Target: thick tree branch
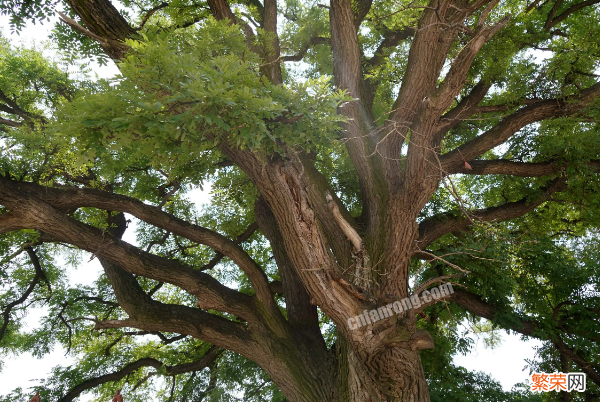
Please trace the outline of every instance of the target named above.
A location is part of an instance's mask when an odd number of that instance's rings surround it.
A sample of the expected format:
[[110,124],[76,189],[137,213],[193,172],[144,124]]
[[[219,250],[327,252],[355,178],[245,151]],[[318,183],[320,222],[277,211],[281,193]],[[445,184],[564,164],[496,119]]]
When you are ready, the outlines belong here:
[[490,222],[494,221],[498,222],[516,218],[522,216],[531,211],[544,202],[549,200],[552,194],[562,191],[566,188],[566,178],[557,178],[550,185],[543,189],[543,193],[534,201],[530,201],[527,197],[515,202],[510,202],[500,206],[477,210],[472,212],[470,217],[456,217],[446,214],[429,218],[419,224],[419,237],[416,244],[420,250],[424,249],[434,241],[443,235],[452,232],[462,232],[468,230],[471,226],[477,222]]
[[31,183],[19,182],[19,183],[0,177],[0,195],[5,190],[7,198],[11,192],[18,191],[43,200],[57,209],[65,211],[73,210],[80,207],[92,207],[112,211],[128,213],[143,221],[200,244],[204,244],[232,259],[248,276],[255,290],[257,297],[264,302],[271,303],[272,299],[266,275],[251,257],[236,243],[217,233],[205,228],[184,221],[157,208],[146,204],[136,199],[95,189],[67,188],[59,189],[44,187]]
[[133,336],[154,335],[158,336],[161,340],[161,344],[167,345],[178,341],[187,338],[188,336],[183,334],[177,335],[170,338],[167,337],[162,333],[158,331],[137,331],[133,332],[124,332],[123,335]]
[[355,0],[353,9],[354,13],[354,25],[356,30],[359,30],[361,24],[369,12],[372,6],[373,0]]
[[281,84],[283,81],[280,60],[280,52],[279,37],[277,31],[277,0],[264,0],[263,19],[263,29],[272,36],[272,40],[270,44],[265,44],[262,51],[264,63],[261,66],[261,71],[262,75],[268,78],[270,82],[276,85]]
[[[261,311],[265,321],[254,326],[251,322],[248,326],[241,323],[233,322],[218,316],[184,306],[161,304],[150,299],[142,290],[134,277],[113,263],[100,259],[121,306],[129,313],[130,319],[120,321],[116,320],[98,323],[95,328],[113,328],[132,327],[150,331],[166,331],[189,335],[240,354],[264,366],[272,378],[277,378],[287,384],[290,380],[287,362],[292,352],[296,375],[305,376],[305,382],[316,379],[308,372],[314,367],[314,362],[306,367],[300,358],[316,351],[302,342],[294,343],[295,335],[288,325],[268,311]],[[289,345],[294,345],[294,351],[289,351]]]
[[14,212],[11,212],[0,214],[0,234],[2,234],[22,229],[24,228],[23,223],[23,217],[21,214]]
[[278,240],[290,262],[291,268],[300,279],[310,297],[310,303],[319,306],[347,335],[356,339],[362,337],[363,333],[349,331],[345,324],[348,317],[363,308],[364,301],[351,294],[336,278],[338,272],[342,272],[345,268],[340,266],[332,252],[333,245],[329,243],[327,231],[323,230],[319,209],[323,208],[326,214],[325,218],[333,225],[346,244],[351,245],[341,229],[333,219],[325,201],[325,192],[319,194],[321,186],[303,162],[298,152],[289,149],[288,159],[274,157],[266,164],[260,162],[258,154],[231,148],[223,143],[222,148],[225,155],[236,163],[252,180],[265,200],[274,217],[281,235]]
[[[493,321],[498,311],[496,307],[484,301],[479,295],[460,289],[456,289],[454,293],[448,299],[458,304],[473,314],[487,319]],[[570,358],[582,371],[586,373],[591,380],[600,386],[600,375],[593,368],[591,364],[566,345],[558,335],[553,335],[551,340],[556,349]],[[521,319],[519,325],[513,325],[510,329],[525,335],[540,338],[542,334],[542,330],[536,322],[529,320]]]
[[347,123],[342,125],[348,153],[359,179],[363,207],[361,219],[370,233],[375,237],[382,232],[381,210],[381,199],[386,198],[387,190],[383,176],[381,161],[377,156],[373,157],[376,147],[376,132],[368,102],[368,96],[364,96],[364,88],[361,67],[361,54],[358,42],[357,32],[354,25],[354,17],[351,0],[331,0],[330,18],[332,49],[334,60],[334,79],[337,87],[348,92],[355,100],[340,107],[340,113],[349,118]]
[[[465,19],[476,10],[491,2],[487,0],[475,1],[469,4],[465,1],[430,0],[420,20],[409,52],[406,71],[403,77],[401,87],[385,129],[381,133],[379,147],[384,158],[385,173],[393,193],[403,188],[415,191],[415,186],[424,186],[421,190],[424,198],[410,202],[415,208],[408,213],[413,215],[426,201],[427,195],[436,189],[433,182],[424,178],[426,169],[423,165],[430,157],[432,136],[434,135],[434,126],[437,119],[451,103],[450,95],[460,93],[463,85],[465,71],[470,65],[473,55],[485,42],[490,33],[489,28],[478,29],[476,34],[477,38],[468,44],[453,72],[447,78],[447,83],[442,90],[443,96],[434,96],[442,69],[454,42],[460,32],[465,30]],[[402,148],[407,141],[409,129],[411,134],[405,164],[402,163]],[[395,199],[403,198],[398,194],[392,194]]]
[[269,240],[277,265],[279,273],[281,278],[281,282],[271,282],[272,290],[285,296],[287,316],[291,326],[297,331],[301,331],[314,338],[322,340],[319,326],[317,308],[311,304],[310,297],[300,278],[296,272],[281,239],[282,235],[278,227],[274,216],[264,199],[258,199],[255,205],[255,215],[264,236]]
[[[424,181],[429,182],[424,193],[428,196],[432,194],[436,186],[432,180],[425,180],[424,173],[428,168],[423,162],[432,158],[432,145],[436,147],[435,138],[436,129],[435,123],[439,118],[452,104],[456,96],[460,94],[465,83],[468,72],[474,59],[481,49],[496,33],[507,25],[509,20],[507,16],[493,26],[484,26],[483,21],[487,13],[496,5],[498,0],[492,0],[479,18],[473,37],[462,49],[454,60],[446,77],[433,93],[427,92],[422,100],[419,110],[411,127],[411,140],[408,145],[406,169],[406,188],[413,189]],[[416,204],[420,207],[425,203],[425,196]]]
[[[251,237],[258,228],[258,223],[254,222],[242,233],[234,239],[234,243],[239,245],[247,240]],[[209,263],[198,269],[201,271],[209,270],[215,267],[225,256],[223,253],[217,252],[213,258],[209,262]]]
[[20,222],[21,228],[31,228],[40,230],[55,240],[74,245],[95,255],[123,266],[129,272],[176,285],[197,297],[203,308],[225,311],[250,321],[255,314],[253,310],[254,303],[251,297],[228,288],[207,274],[195,270],[177,261],[150,254],[122,241],[108,233],[80,222],[58,211],[31,195],[25,195],[18,190],[19,185],[9,180],[0,179],[0,202],[20,209],[24,214]]
[[272,281],[274,282],[270,282],[269,285],[273,293],[276,294],[283,296],[285,295],[285,293],[283,289],[282,282],[280,281]]
[[600,82],[580,92],[580,94],[563,99],[556,99],[540,101],[523,108],[501,120],[496,126],[456,149],[444,155],[440,158],[443,170],[454,170],[466,160],[468,161],[505,142],[518,131],[529,124],[554,117],[569,116],[577,114],[600,94]]
[[[447,299],[460,305],[470,312],[477,316],[485,318],[491,321],[493,320],[497,312],[497,308],[494,306],[484,301],[479,295],[460,289],[455,289],[455,292]],[[520,325],[516,325],[509,329],[511,329],[522,334],[529,336],[536,336],[536,332],[539,336],[539,330],[533,321],[521,320]]]
[[564,342],[561,338],[557,336],[552,341],[554,346],[560,353],[565,355],[572,361],[595,383],[600,386],[600,375],[587,360],[582,357],[574,350],[564,343]]
[[548,32],[554,27],[565,19],[570,15],[575,12],[585,7],[596,4],[600,3],[600,0],[589,0],[578,3],[573,5],[556,17],[555,17],[557,10],[562,4],[562,0],[558,0],[552,8],[550,13],[547,18],[544,28],[545,31]]
[[[467,43],[456,57],[447,75],[437,91],[432,96],[428,107],[437,109],[439,114],[443,113],[452,103],[455,98],[461,91],[472,62],[484,44],[492,38],[496,33],[507,25],[510,17],[506,17],[497,23],[488,27],[482,27],[478,30],[473,38]],[[490,3],[493,4],[498,1]]]
[[421,105],[422,100],[425,96],[429,96],[434,92],[438,78],[452,43],[458,33],[458,23],[466,16],[465,12],[455,12],[453,16],[448,15],[451,1],[445,0],[430,0],[419,22],[409,53],[406,70],[398,97],[392,109],[396,112],[391,116],[392,121],[401,122],[411,121]]
[[491,84],[484,81],[479,81],[472,89],[469,94],[461,99],[457,106],[453,108],[442,116],[438,125],[436,133],[433,138],[433,146],[438,147],[447,132],[461,123],[466,118],[476,113],[474,110],[477,106],[484,98],[491,87]]
[[230,20],[233,25],[237,22],[235,16],[226,0],[208,0],[208,4],[215,19],[220,20]]
[[122,42],[136,34],[135,29],[131,27],[109,0],[67,0],[67,2],[75,14],[77,14],[85,27],[76,22],[63,14],[61,15],[61,19],[73,28],[81,33],[98,41],[105,52],[113,59],[121,59],[129,48]]
[[83,35],[95,40],[104,46],[108,46],[108,41],[104,38],[91,32],[71,18],[64,14],[60,12],[58,12],[61,20],[75,30]]
[[[243,21],[238,20],[233,13],[229,4],[227,0],[207,0],[209,7],[214,18],[218,20],[229,20],[230,24],[234,24],[238,23],[241,27],[244,32],[249,49],[255,50],[253,43],[255,35],[254,34],[251,27]],[[263,12],[264,14],[264,7]]]
[[[392,31],[384,28],[383,40],[381,42],[371,58],[365,61],[366,73],[370,73],[383,63],[389,53],[393,52],[399,43],[415,34],[415,29],[410,27]],[[364,79],[362,93],[363,101],[368,109],[372,109],[375,96],[377,89],[381,82],[382,81],[374,74],[369,77]]]
[[0,100],[6,103],[9,107],[3,106],[1,110],[6,112],[10,114],[14,114],[24,119],[28,119],[32,116],[23,110],[17,103],[8,96],[0,89]]
[[367,61],[368,65],[372,66],[376,66],[380,65],[383,61],[386,50],[394,48],[402,41],[411,37],[415,35],[416,29],[411,27],[407,27],[402,29],[393,31],[389,30],[384,33],[382,42],[380,43],[373,56]]
[[352,252],[352,245],[344,230],[332,217],[330,209],[332,205],[327,198],[326,194],[331,194],[331,202],[335,204],[342,219],[356,229],[357,224],[340,199],[336,195],[327,179],[314,165],[310,158],[305,154],[298,155],[305,173],[303,177],[310,202],[323,229],[336,259],[340,265],[346,267],[350,266],[353,262],[351,258]]
[[79,301],[91,301],[108,306],[113,307],[119,307],[118,303],[110,301],[108,301],[96,296],[79,296],[72,300],[70,303],[76,303]]
[[10,114],[17,115],[16,111],[13,109],[4,104],[0,103],[0,111]]
[[174,332],[195,337],[218,346],[244,354],[250,353],[256,346],[251,340],[250,332],[244,324],[231,321],[225,318],[197,309],[181,305],[165,304],[154,300],[143,291],[134,275],[126,271],[111,261],[100,257],[99,259],[112,286],[119,304],[129,316],[128,320],[119,321],[97,322],[94,329],[129,327],[137,328],[151,332],[160,331]]
[[[447,172],[450,174],[458,173],[462,174],[481,175],[497,174],[500,175],[509,175],[521,177],[534,177],[547,176],[558,173],[566,170],[570,163],[561,163],[554,161],[534,163],[518,162],[507,160],[499,159],[497,160],[478,160],[469,162],[471,169],[468,169],[463,165],[452,171]],[[588,168],[596,172],[600,171],[600,160],[593,160],[586,163]]]
[[[143,358],[125,365],[122,369],[115,372],[87,380],[70,390],[66,395],[61,398],[58,402],[69,402],[78,397],[81,393],[104,383],[118,381],[141,368],[146,367],[152,367],[158,370],[165,365],[163,363],[153,358]],[[205,368],[210,367],[223,351],[222,349],[212,346],[198,361],[172,366],[165,366],[166,375],[175,375],[189,372],[200,371]]]
[[136,30],[141,30],[152,15],[158,11],[169,6],[169,2],[162,2],[162,3],[154,7],[147,11],[145,16],[143,18],[139,26]]
[[18,127],[22,126],[22,124],[21,122],[17,122],[12,120],[6,119],[0,117],[0,125],[6,125],[12,127]]

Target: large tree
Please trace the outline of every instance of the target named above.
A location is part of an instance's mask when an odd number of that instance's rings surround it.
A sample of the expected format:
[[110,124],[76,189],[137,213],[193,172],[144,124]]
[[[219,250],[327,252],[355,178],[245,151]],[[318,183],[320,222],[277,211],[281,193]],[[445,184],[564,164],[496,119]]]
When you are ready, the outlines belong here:
[[[227,400],[243,393],[245,400],[352,401],[500,400],[502,392],[451,364],[451,354],[469,347],[459,325],[469,321],[480,330],[502,328],[545,341],[535,370],[585,372],[589,381],[587,394],[549,393],[544,399],[591,400],[600,385],[599,298],[600,156],[600,11],[597,0],[411,0],[258,1],[122,0],[117,9],[109,0],[2,1],[15,29],[63,10],[52,38],[63,59],[93,58],[116,61],[121,73],[112,83],[72,77],[34,51],[12,47],[3,40],[0,64],[0,172],[1,293],[0,347],[9,351],[31,350],[42,356],[57,341],[80,359],[75,367],[57,368],[41,395],[67,402],[95,386],[124,387],[135,400],[154,375],[169,378],[164,399]],[[352,318],[449,282],[455,292],[359,327]],[[69,288],[59,256],[98,258],[104,271],[92,287]],[[49,310],[40,327],[29,333],[20,327],[27,307],[43,305]],[[213,196],[211,206],[196,209],[186,194],[210,180]],[[134,218],[137,223],[137,246],[120,240]],[[236,380],[238,390],[226,396],[223,391]]]

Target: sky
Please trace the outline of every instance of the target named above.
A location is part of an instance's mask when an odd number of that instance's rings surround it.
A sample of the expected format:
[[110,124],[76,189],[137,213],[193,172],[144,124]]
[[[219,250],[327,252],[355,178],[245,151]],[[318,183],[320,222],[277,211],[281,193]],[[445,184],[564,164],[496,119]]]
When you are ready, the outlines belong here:
[[[534,359],[535,352],[534,348],[543,344],[538,340],[522,341],[518,335],[509,335],[502,331],[500,345],[492,349],[486,348],[482,338],[471,335],[475,340],[475,345],[471,352],[465,356],[460,355],[455,358],[454,363],[470,370],[482,371],[488,373],[508,391],[516,384],[527,380],[529,376],[529,371],[524,369],[526,365],[525,359]],[[0,373],[0,395],[6,394],[16,387],[28,388],[35,385],[39,380],[47,377],[52,367],[56,365],[67,365],[73,359],[65,355],[65,351],[61,348],[56,348],[52,353],[39,359],[27,354],[16,356],[1,357],[4,363],[3,369]],[[40,41],[47,37],[54,21],[41,25],[28,25],[19,36],[10,33],[7,16],[0,16],[0,28],[3,35],[11,40],[14,44],[27,46],[40,45]],[[101,268],[96,259],[71,271],[69,277],[71,284],[89,285],[100,274]],[[92,65],[92,69],[102,78],[112,77],[119,70],[112,63],[107,66]],[[198,190],[190,194],[191,199],[200,204],[210,202],[210,186],[205,186],[205,192]],[[30,314],[27,319],[28,327],[32,330],[44,313],[42,309]],[[126,232],[124,240],[135,245],[135,235],[131,229]]]

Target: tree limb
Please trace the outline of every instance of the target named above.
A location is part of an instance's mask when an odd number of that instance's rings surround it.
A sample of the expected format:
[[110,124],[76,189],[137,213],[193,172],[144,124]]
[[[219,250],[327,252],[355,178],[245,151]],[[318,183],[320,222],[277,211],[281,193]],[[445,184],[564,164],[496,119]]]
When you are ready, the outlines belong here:
[[[139,369],[145,367],[152,367],[158,370],[165,365],[163,363],[153,358],[142,358],[128,364],[118,371],[93,378],[85,381],[70,390],[66,395],[61,398],[58,402],[69,402],[75,399],[83,392],[102,384],[109,382],[115,382],[120,380]],[[166,375],[175,375],[189,372],[200,371],[207,367],[210,367],[223,351],[222,349],[212,346],[200,359],[194,362],[181,364],[173,366],[165,366]]]
[[[454,293],[447,299],[460,305],[473,314],[487,319],[491,321],[493,320],[498,310],[496,307],[484,301],[479,295],[460,289],[455,289]],[[522,319],[520,325],[516,325],[509,329],[511,329],[522,334],[529,336],[534,336],[539,335],[539,328],[533,322]]]
[[[492,38],[496,33],[507,25],[509,21],[510,17],[505,17],[497,23],[488,27],[482,27],[478,30],[473,38],[464,46],[456,57],[451,66],[449,71],[444,80],[440,85],[437,91],[431,96],[430,107],[438,109],[439,114],[443,113],[452,103],[454,99],[461,91],[472,62],[484,44]],[[490,5],[498,2],[495,0]]]
[[367,60],[367,63],[371,66],[376,66],[380,65],[383,60],[384,53],[387,49],[394,48],[403,40],[407,39],[415,35],[416,29],[412,27],[406,27],[399,30],[388,30],[383,34],[383,39],[374,53],[373,57]]
[[83,34],[96,40],[107,54],[114,59],[121,59],[130,48],[124,44],[125,40],[136,35],[135,29],[131,27],[109,0],[66,0],[67,3],[73,11],[82,20],[83,26],[63,14],[60,16],[63,21],[74,29]]
[[24,195],[33,196],[46,202],[59,210],[66,211],[82,207],[93,207],[106,210],[128,213],[143,221],[200,244],[206,245],[230,258],[246,273],[254,288],[257,296],[260,300],[269,302],[272,298],[268,285],[268,279],[266,275],[254,260],[236,243],[217,233],[210,230],[187,222],[165,212],[156,207],[145,204],[137,199],[96,189],[66,187],[61,189],[43,187],[36,184],[21,182],[17,183],[5,178],[0,178],[0,203],[2,199],[2,192],[6,191],[5,196],[10,197],[10,192],[23,191]]
[[573,5],[559,15],[560,16],[555,17],[557,10],[563,2],[558,0],[553,7],[550,13],[547,18],[544,28],[545,31],[548,32],[555,26],[561,22],[574,12],[588,6],[600,3],[600,0],[589,0],[581,2]]
[[566,189],[566,178],[557,178],[549,185],[543,189],[543,193],[534,201],[529,201],[527,197],[515,202],[510,202],[500,206],[477,210],[471,213],[472,218],[466,217],[454,217],[448,214],[443,214],[426,219],[419,224],[419,237],[416,244],[420,250],[425,248],[438,238],[447,233],[454,232],[460,232],[468,230],[475,222],[480,222],[503,221],[519,217],[531,211],[544,202],[550,199],[551,195]]
[[221,347],[235,351],[242,354],[249,354],[256,345],[251,340],[250,332],[246,325],[197,309],[182,305],[166,304],[154,300],[143,291],[134,275],[126,271],[116,264],[104,258],[98,257],[112,286],[119,304],[130,318],[124,320],[112,320],[95,323],[95,329],[131,327],[153,332],[160,331],[172,332],[192,336]]
[[13,127],[18,127],[22,126],[22,123],[0,117],[0,124],[1,124]]
[[340,113],[348,118],[348,123],[343,124],[345,143],[349,156],[358,176],[363,209],[361,218],[367,227],[367,231],[376,236],[382,231],[382,224],[380,216],[381,208],[380,199],[385,197],[387,190],[380,159],[372,156],[376,148],[376,131],[374,127],[368,100],[364,93],[364,82],[361,69],[361,53],[358,41],[357,32],[354,25],[354,16],[351,0],[331,0],[330,24],[332,47],[334,62],[333,68],[335,85],[342,90],[346,90],[355,100],[340,107]]
[[14,114],[24,119],[28,119],[32,116],[26,112],[14,101],[1,90],[0,91],[0,99],[7,104],[11,108],[3,107],[2,110],[10,114]]
[[359,30],[361,24],[369,12],[372,6],[373,0],[356,0],[353,5],[354,17],[354,25],[356,30]]
[[557,336],[551,340],[554,346],[558,351],[566,356],[576,364],[592,381],[598,385],[600,385],[600,374],[598,374],[587,360],[582,357],[574,350],[567,345],[565,343],[560,337]]
[[[501,159],[495,160],[482,160],[468,161],[472,169],[468,169],[463,165],[458,166],[453,170],[447,172],[454,175],[455,173],[477,175],[487,175],[492,174],[505,175],[509,175],[521,177],[534,177],[547,176],[558,173],[566,170],[570,163],[565,163],[561,164],[556,161],[534,163],[518,162]],[[591,160],[586,165],[594,171],[600,171],[600,160]]]
[[167,345],[183,339],[187,337],[187,335],[183,334],[177,335],[170,338],[168,338],[162,333],[158,331],[137,331],[133,332],[124,332],[123,335],[133,336],[154,335],[158,336],[161,340],[162,344]]
[[540,101],[527,106],[508,116],[495,126],[481,135],[440,157],[443,170],[454,170],[466,160],[471,160],[491,149],[505,142],[517,132],[528,124],[554,117],[569,116],[577,114],[600,94],[600,82],[580,92],[580,94],[562,99],[556,99]]
[[272,40],[269,44],[265,43],[262,47],[262,56],[264,63],[260,65],[261,74],[267,78],[272,83],[276,85],[282,84],[283,81],[280,60],[280,50],[279,37],[277,31],[277,0],[264,0],[262,27],[265,31],[270,33]]
[[165,8],[169,6],[169,2],[162,2],[162,3],[154,7],[147,11],[146,15],[143,18],[139,26],[136,30],[141,30],[152,15],[161,9]]
[[6,213],[0,214],[0,234],[2,234],[22,229],[24,228],[21,214],[13,212]]
[[475,114],[474,110],[477,106],[484,98],[491,87],[491,84],[481,80],[472,89],[468,95],[463,97],[456,107],[453,108],[442,116],[438,125],[437,130],[433,138],[433,146],[434,148],[438,147],[446,133],[451,129],[455,127],[463,121],[463,119]]
[[[493,321],[498,311],[498,308],[484,301],[479,295],[461,289],[457,289],[448,299],[460,305],[470,312],[476,315],[487,319]],[[591,380],[600,386],[600,376],[593,368],[591,364],[566,345],[558,335],[553,335],[551,340],[556,349],[570,358],[582,371],[586,373]],[[542,339],[542,331],[539,325],[534,321],[521,319],[519,325],[513,325],[510,329],[525,335],[537,338]]]
[[10,322],[10,314],[13,308],[25,302],[41,279],[45,276],[39,260],[34,250],[30,247],[25,247],[25,250],[28,254],[32,264],[35,270],[35,274],[28,287],[20,297],[7,305],[2,312],[2,325],[0,328],[0,342],[3,338],[6,330]]
[[[175,260],[157,256],[141,250],[97,228],[82,223],[58,211],[30,194],[22,194],[17,187],[32,183],[22,183],[16,184],[12,181],[0,178],[0,202],[20,209],[24,217],[20,222],[21,228],[31,228],[43,231],[47,235],[58,241],[74,245],[95,255],[114,262],[126,268],[129,272],[176,285],[194,295],[205,308],[225,311],[248,320],[254,316],[253,302],[251,297],[226,287],[209,275],[195,270]],[[271,299],[271,295],[267,282],[265,286]]]
[[310,296],[300,278],[295,271],[286,249],[281,241],[278,241],[282,236],[272,212],[269,208],[264,199],[260,198],[255,202],[255,215],[263,234],[269,241],[276,261],[281,280],[270,284],[274,293],[278,293],[285,296],[287,317],[290,324],[296,331],[300,331],[316,339],[321,339],[318,315],[316,306],[311,304]]
[[[234,239],[234,243],[238,245],[245,241],[254,234],[254,233],[258,228],[258,223],[254,222],[242,233]],[[201,271],[209,270],[213,268],[226,256],[218,251],[213,258],[209,262],[209,263],[198,269]]]
[[[455,62],[454,72],[446,77],[446,84],[437,90],[439,78],[452,46],[460,32],[465,30],[465,19],[479,8],[494,0],[480,0],[470,3],[460,3],[463,7],[457,7],[452,1],[440,0],[430,0],[420,20],[408,56],[406,71],[386,129],[382,132],[379,144],[384,161],[386,176],[392,190],[403,187],[415,191],[414,187],[424,185],[424,173],[423,162],[429,159],[431,150],[431,140],[434,134],[434,123],[454,99],[451,95],[459,93],[464,85],[464,77],[474,55],[485,42],[495,31],[494,27],[477,29],[476,38],[469,42],[460,56]],[[401,162],[402,148],[407,141],[409,129],[411,133],[405,164]],[[430,180],[422,190],[424,200],[427,194],[435,190]],[[425,201],[412,202],[417,210]]]
[[330,42],[330,38],[322,37],[312,37],[309,42],[303,45],[299,52],[294,55],[284,56],[281,57],[281,60],[285,62],[293,61],[294,62],[298,62],[303,59],[310,48],[321,44],[325,44]]
[[239,24],[242,28],[246,37],[246,42],[249,48],[255,50],[253,44],[254,34],[250,26],[243,21],[239,21],[235,16],[232,11],[229,5],[227,0],[207,0],[208,4],[212,14],[215,19],[220,20],[229,20],[231,24]]

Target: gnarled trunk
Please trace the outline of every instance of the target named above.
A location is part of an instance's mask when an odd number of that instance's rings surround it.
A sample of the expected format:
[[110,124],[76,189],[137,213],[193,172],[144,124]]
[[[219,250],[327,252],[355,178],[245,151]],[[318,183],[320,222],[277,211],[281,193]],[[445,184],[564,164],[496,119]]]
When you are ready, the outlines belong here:
[[[272,370],[277,364],[270,364],[263,366],[278,386],[291,402],[322,402],[326,401],[355,402],[426,402],[430,400],[419,351],[397,346],[383,349],[375,355],[371,355],[365,347],[356,353],[343,338],[339,337],[331,356],[336,358],[334,363],[328,358],[320,360],[311,355],[286,359],[288,366],[285,373],[281,371],[281,365],[276,371]],[[304,378],[304,381],[290,382],[291,378]],[[306,369],[303,376],[294,375],[293,370],[296,374]],[[306,367],[303,363],[310,362],[313,367]],[[313,381],[306,381],[307,375],[312,377]]]
[[418,350],[412,350],[399,347],[392,347],[383,350],[379,353],[365,361],[360,355],[348,349],[344,360],[340,360],[340,369],[347,369],[348,373],[347,384],[341,384],[342,387],[346,386],[348,398],[340,399],[353,402],[376,401],[399,402],[429,402],[429,394]]

